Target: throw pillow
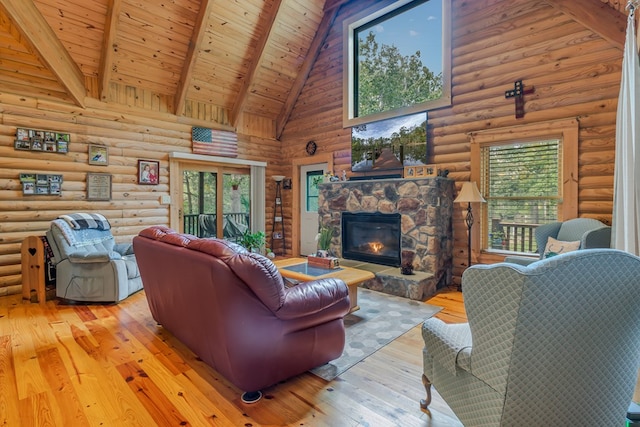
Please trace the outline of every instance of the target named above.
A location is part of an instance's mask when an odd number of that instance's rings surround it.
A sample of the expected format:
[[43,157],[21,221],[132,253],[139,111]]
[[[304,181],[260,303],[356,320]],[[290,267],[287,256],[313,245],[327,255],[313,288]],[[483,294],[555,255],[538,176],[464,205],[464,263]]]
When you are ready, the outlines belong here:
[[549,237],[543,253],[543,259],[549,258],[560,254],[578,250],[580,246],[580,241],[569,241],[571,242],[557,240],[552,237]]

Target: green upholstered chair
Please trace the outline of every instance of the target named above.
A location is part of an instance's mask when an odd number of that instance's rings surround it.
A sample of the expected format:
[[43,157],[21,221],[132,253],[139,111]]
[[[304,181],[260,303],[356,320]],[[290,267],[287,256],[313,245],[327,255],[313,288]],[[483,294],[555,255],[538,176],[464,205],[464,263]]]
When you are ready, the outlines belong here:
[[427,399],[420,403],[425,410],[430,400],[431,383],[465,426],[624,426],[627,409],[632,398],[640,364],[640,257],[615,249],[586,249],[563,254],[525,266],[507,263],[471,266],[462,276],[468,324],[447,324],[436,318],[426,320],[422,327],[424,372],[423,381],[427,387]]
[[506,257],[504,261],[524,265],[530,264],[541,259],[543,255],[549,236],[557,240],[571,242],[576,241],[580,241],[580,249],[605,248],[609,248],[611,240],[611,227],[595,219],[587,218],[576,218],[561,222],[554,222],[541,225],[534,229],[534,234],[537,245],[537,257],[513,256]]

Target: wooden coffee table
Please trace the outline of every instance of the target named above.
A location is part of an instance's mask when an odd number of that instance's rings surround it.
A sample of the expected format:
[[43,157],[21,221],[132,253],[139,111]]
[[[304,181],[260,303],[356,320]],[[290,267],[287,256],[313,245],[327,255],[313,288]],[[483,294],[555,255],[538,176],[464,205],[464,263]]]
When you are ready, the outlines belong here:
[[348,286],[350,301],[350,312],[358,310],[357,299],[357,288],[359,284],[369,279],[373,279],[376,276],[371,272],[350,267],[341,267],[337,269],[324,269],[308,266],[306,259],[301,257],[290,258],[275,260],[274,263],[283,277],[300,281],[307,281],[324,278],[337,278],[343,280]]

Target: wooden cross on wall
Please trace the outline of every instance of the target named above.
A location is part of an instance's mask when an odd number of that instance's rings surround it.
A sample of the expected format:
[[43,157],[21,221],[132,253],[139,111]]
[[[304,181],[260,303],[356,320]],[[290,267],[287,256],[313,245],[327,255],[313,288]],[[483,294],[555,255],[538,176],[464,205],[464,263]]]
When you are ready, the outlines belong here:
[[514,89],[505,91],[505,98],[515,98],[515,117],[520,118],[524,117],[524,95],[533,93],[535,89],[532,87],[525,90],[521,79],[514,83]]

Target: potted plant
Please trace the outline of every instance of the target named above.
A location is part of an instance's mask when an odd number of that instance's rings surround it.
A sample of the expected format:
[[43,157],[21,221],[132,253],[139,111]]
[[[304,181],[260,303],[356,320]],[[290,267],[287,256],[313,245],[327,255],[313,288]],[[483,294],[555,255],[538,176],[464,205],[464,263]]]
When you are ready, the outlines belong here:
[[243,176],[231,175],[230,181],[229,182],[232,188],[232,190],[238,190],[239,186],[242,182],[243,180]]
[[248,250],[252,252],[262,253],[263,248],[265,247],[266,241],[266,236],[264,232],[260,231],[253,233],[252,234],[248,229],[240,238],[238,241],[239,244],[243,246]]
[[318,253],[317,255],[323,257],[328,257],[333,233],[331,229],[327,227],[321,227],[319,232],[316,237]]

